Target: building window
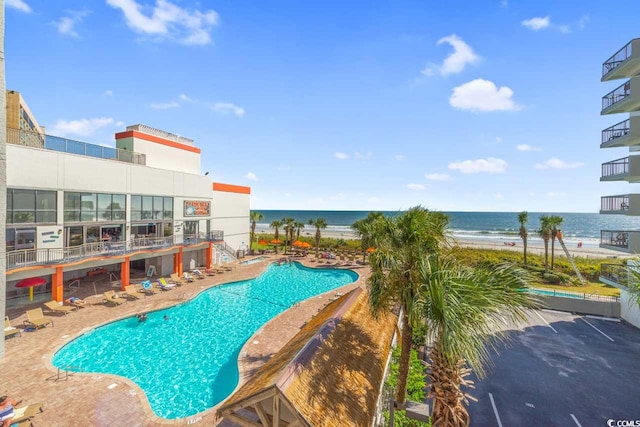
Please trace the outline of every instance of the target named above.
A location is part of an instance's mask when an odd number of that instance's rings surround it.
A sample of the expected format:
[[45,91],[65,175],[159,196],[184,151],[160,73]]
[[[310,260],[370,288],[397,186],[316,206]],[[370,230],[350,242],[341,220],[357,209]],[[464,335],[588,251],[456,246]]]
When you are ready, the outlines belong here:
[[124,194],[117,194],[65,192],[64,205],[64,222],[100,222],[123,221],[126,219],[126,198]]
[[28,223],[56,223],[57,219],[57,193],[54,191],[17,189],[7,189],[7,223],[13,223],[17,224]]
[[163,219],[173,219],[173,198],[170,197],[154,196],[131,195],[131,220],[134,221],[138,220]]

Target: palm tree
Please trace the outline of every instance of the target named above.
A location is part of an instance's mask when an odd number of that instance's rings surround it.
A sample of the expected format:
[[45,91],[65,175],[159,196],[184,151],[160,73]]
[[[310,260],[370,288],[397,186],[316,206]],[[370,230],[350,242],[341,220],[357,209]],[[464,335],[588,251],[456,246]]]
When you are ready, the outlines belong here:
[[[274,238],[275,240],[279,240],[279,228],[283,225],[281,221],[277,220],[275,220],[270,223],[270,227],[275,229]],[[278,245],[274,244],[275,253],[277,254],[278,252]]]
[[485,373],[484,368],[490,360],[490,349],[494,348],[499,340],[506,339],[506,335],[500,330],[501,322],[508,320],[518,324],[526,319],[525,308],[535,308],[535,303],[530,294],[518,291],[528,283],[529,277],[525,270],[506,264],[483,268],[463,266],[453,258],[440,256],[436,253],[420,258],[416,269],[420,282],[418,307],[421,315],[425,320],[428,340],[433,343],[429,353],[429,366],[427,377],[430,383],[429,397],[433,399],[432,424],[436,426],[469,426],[470,418],[465,406],[470,397],[461,387],[473,387],[473,382],[467,379],[472,369],[480,379]]
[[549,241],[551,237],[551,224],[549,220],[550,217],[544,215],[540,217],[540,228],[538,231],[538,233],[543,240],[544,244],[545,260],[545,272],[548,271],[548,249]]
[[316,256],[318,256],[321,237],[321,229],[323,229],[327,227],[327,223],[325,219],[323,218],[320,218],[316,219],[311,219],[307,222],[312,226],[316,227],[315,239],[316,245]]
[[528,219],[528,211],[523,211],[518,214],[518,220],[520,224],[519,234],[523,242],[523,248],[524,265],[526,268],[527,262],[527,244],[528,232],[526,226]]
[[563,221],[563,218],[559,216],[549,216],[549,222],[551,238],[551,270],[555,269],[554,268],[554,259],[555,241],[558,236],[559,231],[560,232],[559,228],[558,228]]
[[251,228],[250,233],[250,242],[249,249],[252,254],[253,250],[252,246],[254,242],[256,225],[257,223],[258,222],[264,219],[264,215],[262,213],[255,211],[254,211],[250,213]]
[[285,240],[289,242],[289,251],[291,251],[293,240],[294,231],[295,231],[294,225],[295,221],[293,218],[287,217],[282,219],[282,223],[283,223],[286,236]]
[[355,230],[361,241],[361,247],[363,254],[363,263],[366,261],[367,249],[373,245],[372,240],[373,226],[375,222],[379,219],[383,217],[382,212],[370,212],[365,219],[358,220],[353,223],[351,227]]
[[296,235],[296,240],[299,240],[300,236],[302,230],[304,230],[305,224],[301,222],[298,221],[294,223],[294,224]]
[[406,391],[413,331],[421,319],[416,304],[420,296],[419,290],[421,283],[419,272],[420,259],[429,254],[438,252],[448,240],[448,233],[446,229],[449,217],[441,213],[428,211],[418,205],[395,217],[381,217],[372,222],[371,241],[377,250],[370,255],[371,273],[368,280],[370,312],[375,316],[399,306],[402,326],[401,337],[401,352],[395,401],[402,407],[405,405]]

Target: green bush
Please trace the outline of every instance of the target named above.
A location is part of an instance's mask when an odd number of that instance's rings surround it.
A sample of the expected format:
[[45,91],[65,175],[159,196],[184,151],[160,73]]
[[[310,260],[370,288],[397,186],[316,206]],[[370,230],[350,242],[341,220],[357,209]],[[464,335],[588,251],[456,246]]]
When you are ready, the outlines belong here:
[[553,273],[544,273],[542,274],[542,278],[546,283],[553,284],[558,284],[563,283],[563,282],[562,278],[558,275]]
[[[426,395],[425,367],[419,359],[417,351],[412,349],[410,355],[410,364],[407,385],[407,399],[418,402],[422,402]],[[389,375],[385,384],[385,389],[393,392],[397,388],[400,355],[401,351],[399,345],[393,351]],[[394,422],[397,427],[430,427],[431,424],[418,421],[407,418],[405,411],[394,411]],[[388,426],[389,423],[389,411],[385,409],[384,414],[385,421]]]

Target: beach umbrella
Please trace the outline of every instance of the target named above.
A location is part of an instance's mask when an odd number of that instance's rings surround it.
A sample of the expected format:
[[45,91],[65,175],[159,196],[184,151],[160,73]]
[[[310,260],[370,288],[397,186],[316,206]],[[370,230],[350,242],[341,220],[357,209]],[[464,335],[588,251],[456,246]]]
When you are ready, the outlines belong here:
[[295,240],[292,244],[292,245],[297,247],[302,246],[303,242],[299,240]]
[[375,249],[374,247],[370,247],[366,249],[366,252],[368,253],[372,253],[376,250]]
[[272,244],[277,245],[282,243],[283,242],[279,239],[273,239],[269,242]]
[[268,243],[267,241],[263,239],[264,240],[260,240],[258,243],[258,244],[263,245],[267,245]]
[[300,247],[305,248],[310,248],[312,245],[310,243],[306,242],[301,242],[301,243]]
[[23,279],[15,285],[18,288],[29,288],[29,300],[33,302],[33,289],[34,287],[43,285],[47,283],[47,280],[41,277],[33,277],[31,278]]

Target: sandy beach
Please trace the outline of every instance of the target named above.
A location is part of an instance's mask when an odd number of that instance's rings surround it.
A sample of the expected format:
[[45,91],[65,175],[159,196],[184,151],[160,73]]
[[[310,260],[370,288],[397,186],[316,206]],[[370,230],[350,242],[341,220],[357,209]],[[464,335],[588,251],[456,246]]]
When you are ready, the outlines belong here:
[[[523,248],[523,243],[521,239],[514,240],[496,239],[484,239],[480,238],[476,239],[466,237],[462,238],[454,236],[454,241],[461,246],[483,249],[508,250],[522,252]],[[611,250],[601,248],[593,244],[584,243],[580,248],[576,242],[569,241],[565,241],[568,250],[573,257],[594,258],[624,258],[631,257],[631,255]],[[322,237],[348,240],[359,238],[354,230],[342,229],[337,230],[328,228],[321,230]],[[544,243],[538,239],[533,239],[528,241],[527,249],[528,253],[537,254],[544,254]],[[268,228],[257,228],[255,233],[266,233],[273,234],[274,229]],[[555,250],[556,256],[565,256],[564,252],[557,241]],[[302,234],[305,237],[314,237],[316,232],[306,229]],[[515,243],[515,246],[506,245],[505,243]]]

